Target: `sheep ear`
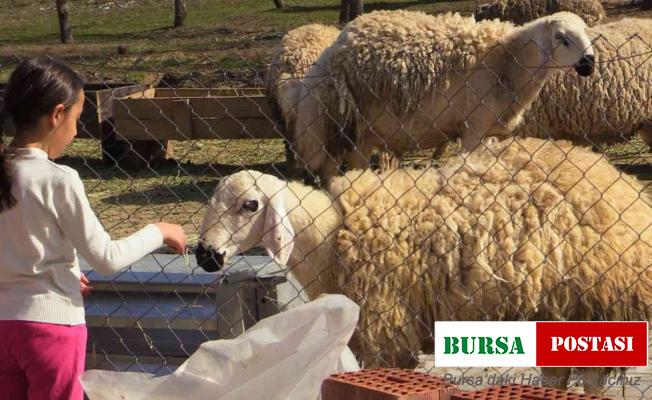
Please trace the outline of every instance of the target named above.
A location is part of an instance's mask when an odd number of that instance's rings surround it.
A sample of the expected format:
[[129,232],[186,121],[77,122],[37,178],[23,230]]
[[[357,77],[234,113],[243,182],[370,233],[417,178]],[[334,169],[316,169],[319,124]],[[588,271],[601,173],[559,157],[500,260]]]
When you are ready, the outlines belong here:
[[282,265],[286,265],[294,246],[294,231],[289,219],[284,199],[281,193],[276,193],[270,200],[267,206],[265,216],[264,233],[262,243],[268,255],[277,263]]
[[554,40],[552,36],[554,22],[548,21],[540,25],[537,33],[534,37],[535,42],[539,50],[540,63],[545,63],[552,53]]

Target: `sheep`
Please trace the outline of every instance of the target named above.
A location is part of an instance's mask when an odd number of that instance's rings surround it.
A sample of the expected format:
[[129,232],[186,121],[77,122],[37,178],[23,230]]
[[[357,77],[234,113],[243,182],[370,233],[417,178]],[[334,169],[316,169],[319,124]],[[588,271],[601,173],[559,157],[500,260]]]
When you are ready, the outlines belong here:
[[477,21],[496,18],[505,21],[510,21],[516,24],[523,24],[538,18],[558,12],[563,11],[573,12],[582,18],[589,25],[594,25],[605,19],[606,13],[600,1],[596,0],[497,0],[492,3],[482,4],[474,16]]
[[291,147],[292,140],[291,136],[295,126],[295,114],[293,107],[298,103],[300,91],[300,81],[305,75],[309,67],[313,65],[323,50],[333,43],[340,31],[334,27],[315,23],[299,27],[288,32],[282,39],[279,46],[275,49],[272,58],[272,62],[265,78],[266,84],[266,93],[273,117],[284,130],[286,142],[286,156],[290,172],[294,171],[294,153]]
[[581,76],[592,74],[594,56],[584,22],[574,14],[562,12],[536,20],[522,27],[494,20],[476,23],[473,18],[451,13],[433,16],[422,12],[396,11],[378,11],[360,16],[346,26],[333,45],[322,53],[315,68],[311,68],[303,82],[296,125],[295,146],[298,155],[309,171],[316,173],[325,181],[336,174],[340,163],[346,161],[350,168],[364,168],[374,147],[393,152],[399,159],[407,151],[441,146],[460,135],[464,149],[471,150],[486,136],[507,134],[520,122],[522,115],[539,93],[542,84],[557,71],[572,65]]
[[[378,174],[370,170],[354,170],[334,179],[328,191],[278,179],[255,171],[242,171],[225,178],[218,185],[204,217],[196,255],[198,264],[208,272],[221,268],[233,256],[260,243],[277,263],[287,266],[312,300],[322,293],[343,293],[361,306],[360,324],[350,346],[368,368],[382,365],[414,367],[417,353],[431,336],[435,320],[649,320],[652,297],[652,207],[642,195],[643,187],[636,179],[621,173],[600,155],[566,142],[527,138],[512,138],[499,142],[491,142],[436,169],[395,169]],[[559,376],[550,382],[566,383],[571,369],[545,370]],[[585,390],[594,393],[598,390],[588,378]],[[602,375],[609,370],[588,370]]]
[[629,140],[638,131],[648,145],[652,146],[652,35],[652,23],[649,19],[626,18],[615,22],[594,27],[589,31],[597,55],[596,70],[592,76],[586,79],[579,80],[572,76],[556,75],[545,84],[538,99],[534,102],[531,109],[524,117],[524,121],[515,131],[516,135],[570,140],[578,144],[590,144],[596,146]]

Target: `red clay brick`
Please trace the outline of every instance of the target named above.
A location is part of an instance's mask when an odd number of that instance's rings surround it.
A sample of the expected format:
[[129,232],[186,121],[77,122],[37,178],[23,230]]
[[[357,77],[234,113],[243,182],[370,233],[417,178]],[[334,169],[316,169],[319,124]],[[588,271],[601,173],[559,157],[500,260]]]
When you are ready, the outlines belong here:
[[358,372],[337,374],[331,376],[322,383],[321,391],[323,400],[440,400],[449,400],[451,394],[459,392],[456,386],[436,376],[405,369],[391,368],[387,369],[363,370]]
[[597,396],[588,394],[582,394],[564,391],[552,388],[544,387],[534,387],[534,390],[525,394],[522,399],[529,400],[539,400],[543,399],[550,400],[611,400],[610,398]]
[[518,400],[522,399],[524,394],[532,391],[536,387],[524,385],[501,385],[503,386],[496,385],[481,390],[468,392],[461,392],[451,396],[451,400]]
[[451,396],[451,400],[612,400],[608,398],[584,394],[573,393],[551,388],[525,385],[505,385],[503,386],[492,386],[481,390],[469,392],[461,392]]

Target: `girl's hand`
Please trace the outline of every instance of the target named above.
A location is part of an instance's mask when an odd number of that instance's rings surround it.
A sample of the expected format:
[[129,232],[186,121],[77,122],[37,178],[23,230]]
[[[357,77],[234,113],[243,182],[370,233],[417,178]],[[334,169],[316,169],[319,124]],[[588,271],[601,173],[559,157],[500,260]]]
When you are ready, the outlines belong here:
[[80,281],[80,291],[82,296],[84,297],[88,296],[93,289],[93,286],[90,285],[90,282],[88,278],[82,273],[81,272]]
[[180,225],[176,224],[172,224],[164,222],[160,222],[155,224],[162,233],[163,239],[164,244],[172,249],[176,252],[180,254],[184,252],[186,244],[186,236],[183,229]]

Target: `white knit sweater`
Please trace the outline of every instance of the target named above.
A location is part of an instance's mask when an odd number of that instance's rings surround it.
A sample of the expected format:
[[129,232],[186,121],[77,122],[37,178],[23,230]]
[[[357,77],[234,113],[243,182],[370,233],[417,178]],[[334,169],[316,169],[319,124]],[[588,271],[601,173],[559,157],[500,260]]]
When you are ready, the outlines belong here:
[[84,306],[80,291],[80,270],[76,251],[100,274],[110,274],[118,271],[150,253],[162,245],[163,238],[159,229],[153,225],[149,225],[130,236],[113,242],[90,207],[81,179],[75,170],[49,161],[45,152],[34,148],[14,149],[15,155],[10,157],[12,193],[17,203],[13,208],[0,212],[0,320],[20,320],[72,325],[85,323]]

